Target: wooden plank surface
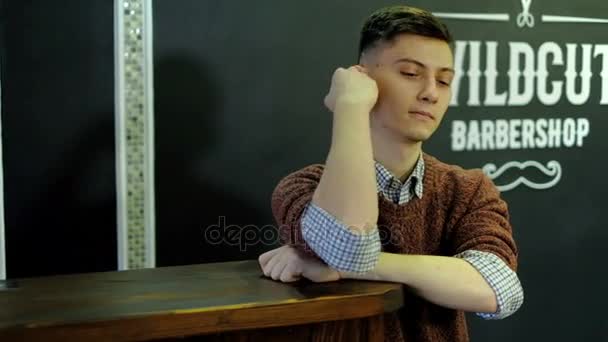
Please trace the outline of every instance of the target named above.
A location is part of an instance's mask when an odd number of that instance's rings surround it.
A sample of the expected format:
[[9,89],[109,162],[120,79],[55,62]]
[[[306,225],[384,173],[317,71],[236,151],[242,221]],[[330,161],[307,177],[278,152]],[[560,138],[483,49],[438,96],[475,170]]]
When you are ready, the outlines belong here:
[[17,280],[18,288],[0,292],[0,340],[18,340],[42,338],[46,341],[61,340],[112,340],[117,341],[171,337],[236,330],[264,328],[368,317],[395,310],[402,306],[402,288],[400,284],[359,281],[344,281],[316,284],[304,281],[293,284],[285,284],[264,278],[256,261],[245,261],[115,272],[93,273]]

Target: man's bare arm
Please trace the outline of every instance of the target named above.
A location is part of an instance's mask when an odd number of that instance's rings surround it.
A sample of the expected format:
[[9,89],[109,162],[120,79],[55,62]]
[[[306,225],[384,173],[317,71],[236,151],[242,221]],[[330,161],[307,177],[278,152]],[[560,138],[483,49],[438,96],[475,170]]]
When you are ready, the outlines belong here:
[[366,233],[376,225],[378,217],[378,209],[377,192],[370,127],[370,112],[377,99],[378,91],[375,81],[366,75],[364,69],[358,65],[347,69],[338,68],[333,76],[331,89],[325,100],[326,106],[333,111],[333,128],[331,145],[324,171],[312,200],[314,204],[324,209],[357,233]]
[[357,274],[346,272],[340,272],[341,279],[361,279],[402,283],[410,287],[416,294],[432,303],[449,308],[474,312],[494,312],[498,309],[495,293],[483,277],[473,266],[463,259],[452,257],[425,255],[404,255],[385,253],[381,253],[379,261],[376,267],[373,271],[363,274]]

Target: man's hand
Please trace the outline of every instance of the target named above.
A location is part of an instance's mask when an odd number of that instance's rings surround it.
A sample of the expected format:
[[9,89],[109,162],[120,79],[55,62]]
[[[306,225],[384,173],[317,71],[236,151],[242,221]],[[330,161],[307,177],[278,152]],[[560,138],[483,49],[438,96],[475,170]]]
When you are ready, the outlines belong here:
[[258,260],[263,272],[265,276],[270,277],[274,280],[279,280],[282,282],[293,282],[299,280],[302,276],[314,282],[325,282],[336,281],[340,279],[338,271],[332,269],[320,261],[309,256],[304,255],[293,247],[287,245],[267,252],[259,256]]
[[336,107],[343,106],[347,106],[356,108],[368,113],[372,110],[377,100],[378,94],[378,88],[376,83],[372,78],[368,76],[367,71],[363,66],[355,65],[347,69],[341,68],[336,69],[333,75],[330,90],[325,98],[324,103],[329,110],[335,113]]

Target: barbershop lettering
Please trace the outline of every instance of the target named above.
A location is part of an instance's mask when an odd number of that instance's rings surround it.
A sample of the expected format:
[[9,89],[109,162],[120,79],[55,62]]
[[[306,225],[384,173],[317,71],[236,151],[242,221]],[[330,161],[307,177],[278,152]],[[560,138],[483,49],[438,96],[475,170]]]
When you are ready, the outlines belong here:
[[542,118],[540,119],[526,119],[472,120],[468,121],[454,120],[451,124],[451,150],[456,151],[462,151],[520,149],[534,149],[583,147],[584,139],[590,134],[590,124],[587,118],[556,118],[548,119]]
[[[499,44],[495,41],[455,41],[455,68],[456,74],[452,84],[453,94],[450,106],[458,106],[460,101],[461,83],[465,78],[468,82],[468,91],[466,96],[466,106],[526,106],[536,97],[542,105],[551,106],[563,99],[573,105],[585,105],[594,91],[600,91],[600,105],[608,105],[608,44],[579,44],[569,43],[561,45],[554,42],[545,42],[535,49],[527,42],[511,42]],[[500,70],[497,59],[499,54],[507,53],[508,59],[506,70]],[[506,76],[508,81],[507,86],[501,87],[497,84],[498,76]],[[592,89],[591,84],[594,77],[601,77],[601,86]],[[601,71],[595,74],[592,68],[594,61],[601,61]],[[549,73],[549,68],[562,70],[558,73]],[[485,90],[482,97],[481,89]]]

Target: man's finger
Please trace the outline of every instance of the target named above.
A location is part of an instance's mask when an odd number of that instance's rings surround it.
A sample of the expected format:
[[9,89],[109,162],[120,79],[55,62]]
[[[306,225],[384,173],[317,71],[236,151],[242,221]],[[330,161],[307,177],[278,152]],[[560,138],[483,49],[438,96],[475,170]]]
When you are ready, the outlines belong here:
[[283,282],[293,282],[299,280],[301,277],[301,273],[299,273],[295,271],[295,267],[293,264],[289,264],[283,271],[280,277],[280,281]]
[[270,277],[272,271],[275,265],[279,262],[280,258],[280,254],[275,253],[271,258],[265,265],[262,269],[265,276]]
[[274,280],[279,280],[281,275],[283,271],[287,266],[287,262],[283,259],[282,259],[274,265],[272,270],[271,271],[270,277]]
[[259,263],[262,268],[264,268],[266,265],[271,259],[280,249],[281,248],[277,248],[272,250],[271,250],[260,255],[258,258]]

